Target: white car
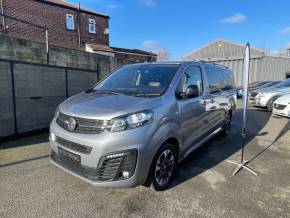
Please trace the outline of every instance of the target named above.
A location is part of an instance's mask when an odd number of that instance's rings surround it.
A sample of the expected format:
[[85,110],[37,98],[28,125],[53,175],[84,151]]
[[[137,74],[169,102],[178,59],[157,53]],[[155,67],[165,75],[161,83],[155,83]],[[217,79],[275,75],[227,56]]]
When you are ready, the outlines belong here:
[[276,100],[274,101],[273,106],[273,113],[278,115],[285,116],[290,118],[290,94],[288,94],[280,97]]
[[254,106],[258,107],[262,107],[267,108],[268,111],[272,111],[273,107],[273,102],[281,96],[288,94],[290,94],[290,78],[275,86],[257,90],[249,93],[249,102]]

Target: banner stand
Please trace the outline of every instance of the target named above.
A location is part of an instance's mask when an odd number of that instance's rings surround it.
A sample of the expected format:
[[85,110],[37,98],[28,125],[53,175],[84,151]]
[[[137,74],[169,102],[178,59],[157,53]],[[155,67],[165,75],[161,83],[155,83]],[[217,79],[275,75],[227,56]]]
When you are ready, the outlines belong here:
[[243,115],[242,136],[242,141],[241,158],[240,162],[238,162],[227,160],[227,162],[232,164],[237,165],[237,167],[233,173],[233,176],[237,174],[241,169],[244,169],[257,176],[258,175],[255,171],[250,168],[245,165],[247,165],[249,161],[248,160],[244,160],[244,147],[246,143],[246,126],[247,122],[246,117],[248,97],[248,87],[249,79],[250,59],[250,45],[251,44],[247,43],[244,55],[244,66],[243,79],[244,85],[243,104]]

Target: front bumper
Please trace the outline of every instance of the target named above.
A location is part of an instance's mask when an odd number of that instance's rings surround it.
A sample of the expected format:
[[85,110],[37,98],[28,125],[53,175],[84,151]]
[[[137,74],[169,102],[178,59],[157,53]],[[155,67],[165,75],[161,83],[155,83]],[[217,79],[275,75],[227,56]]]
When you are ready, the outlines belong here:
[[266,107],[268,102],[268,98],[264,97],[260,97],[258,96],[256,97],[249,97],[249,103],[253,105],[253,106],[262,107]]
[[[151,134],[150,125],[126,131],[113,133],[105,131],[99,134],[86,134],[72,133],[62,128],[56,124],[55,120],[53,120],[50,129],[50,142],[52,150],[52,155],[50,161],[51,163],[65,171],[85,181],[94,186],[105,187],[134,187],[145,183],[153,157],[151,153],[145,148],[148,142],[149,136]],[[101,165],[103,157],[109,154],[127,151],[131,151],[133,150],[137,152],[136,159],[133,164],[134,168],[132,175],[128,178],[113,178],[104,179],[104,177],[100,177]],[[80,156],[80,166],[75,166],[60,160],[58,153],[58,146],[72,153]],[[71,147],[65,146],[57,142],[56,137],[60,137],[75,144],[86,146],[91,148],[90,152],[86,153],[81,150]],[[119,168],[120,165],[109,166],[118,171],[117,174],[122,174]],[[144,137],[135,137],[141,135]]]
[[286,107],[282,109],[278,107],[275,107],[275,103],[274,102],[274,106],[272,111],[273,113],[274,114],[287,117],[290,117],[290,106],[289,104],[285,106]]

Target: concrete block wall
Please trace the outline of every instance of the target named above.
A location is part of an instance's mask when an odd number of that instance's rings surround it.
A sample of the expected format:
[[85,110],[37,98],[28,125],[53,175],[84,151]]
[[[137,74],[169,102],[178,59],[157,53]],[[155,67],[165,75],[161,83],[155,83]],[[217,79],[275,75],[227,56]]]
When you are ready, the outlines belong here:
[[[82,69],[86,69],[96,71],[98,70],[100,79],[104,77],[113,70],[121,66],[134,63],[131,61],[114,58],[98,54],[81,51],[77,50],[49,45],[49,64],[56,66],[69,67]],[[5,59],[21,61],[42,64],[47,64],[47,55],[45,51],[45,44],[33,42],[27,40],[14,38],[4,35],[0,35],[0,59]]]
[[[11,60],[23,62],[26,63],[13,63],[15,91],[15,100],[17,127],[18,133],[23,133],[39,129],[48,128],[57,106],[61,102],[67,97],[88,89],[100,79],[104,77],[110,72],[115,69],[130,62],[97,54],[70,49],[53,46],[50,46],[49,61],[49,65],[47,65],[47,58],[44,44],[32,42],[25,40],[8,37],[4,35],[0,35],[0,59],[6,59],[6,63],[0,60],[0,137],[3,137],[15,134],[13,102],[12,91],[12,81],[10,69]],[[68,93],[66,93],[66,71],[63,67],[67,68],[67,75]],[[69,68],[75,68],[73,71]]]
[[68,70],[68,95],[71,96],[86,90],[96,84],[98,80],[98,74],[95,72],[87,72],[76,70]]
[[100,74],[100,78],[103,77],[109,73],[111,68],[110,67],[112,59],[110,57],[98,54],[60,47],[49,45],[49,61],[48,63],[46,51],[45,44],[33,42],[27,40],[14,38],[4,35],[0,35],[0,59],[6,59],[27,62],[42,64],[49,64],[55,66],[59,66],[76,68],[92,70],[97,71],[99,68]]

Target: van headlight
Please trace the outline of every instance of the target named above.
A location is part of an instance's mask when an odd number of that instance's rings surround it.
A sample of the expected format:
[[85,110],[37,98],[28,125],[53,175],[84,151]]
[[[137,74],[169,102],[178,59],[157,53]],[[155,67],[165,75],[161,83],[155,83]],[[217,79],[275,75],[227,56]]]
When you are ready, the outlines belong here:
[[111,132],[116,132],[139,127],[143,126],[152,122],[153,118],[153,112],[151,111],[144,111],[136,113],[135,113],[112,119],[108,128]]

